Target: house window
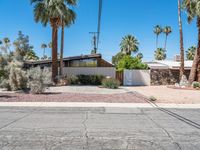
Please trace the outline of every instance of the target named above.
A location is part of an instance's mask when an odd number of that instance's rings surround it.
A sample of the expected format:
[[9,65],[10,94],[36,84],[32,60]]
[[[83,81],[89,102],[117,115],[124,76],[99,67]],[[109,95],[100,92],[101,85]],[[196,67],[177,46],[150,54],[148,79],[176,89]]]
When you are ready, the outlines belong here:
[[70,62],[70,67],[97,67],[97,59],[85,59],[81,60],[74,60]]

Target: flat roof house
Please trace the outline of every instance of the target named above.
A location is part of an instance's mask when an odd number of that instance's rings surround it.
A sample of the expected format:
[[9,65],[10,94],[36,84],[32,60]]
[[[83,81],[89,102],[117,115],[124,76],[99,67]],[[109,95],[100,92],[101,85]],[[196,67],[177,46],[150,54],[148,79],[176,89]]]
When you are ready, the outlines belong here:
[[[103,59],[101,54],[93,54],[89,55],[82,55],[78,56],[68,57],[63,58],[63,62],[64,66],[62,67],[115,67],[112,64]],[[35,67],[39,66],[43,68],[44,67],[51,67],[52,61],[53,60],[40,60],[38,61],[26,61],[25,63],[25,67],[27,68],[31,67]],[[60,61],[58,58],[58,65]]]
[[[180,66],[181,62],[177,60],[165,60],[161,61],[156,61],[146,62],[146,63],[149,67],[151,71],[150,75],[151,77],[151,85],[171,85],[179,82]],[[190,72],[190,69],[191,71],[193,61],[185,61],[185,74],[188,79]]]

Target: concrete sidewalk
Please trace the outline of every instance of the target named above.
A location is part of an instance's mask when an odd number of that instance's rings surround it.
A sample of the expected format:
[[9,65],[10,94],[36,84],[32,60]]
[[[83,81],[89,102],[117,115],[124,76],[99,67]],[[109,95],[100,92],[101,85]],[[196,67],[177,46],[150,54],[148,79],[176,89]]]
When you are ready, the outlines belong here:
[[100,107],[109,108],[153,108],[157,107],[166,108],[178,108],[182,109],[186,108],[191,109],[195,109],[200,108],[200,104],[173,104],[159,103],[153,104],[155,103],[86,103],[68,102],[1,102],[0,105],[0,107],[61,107],[65,108],[69,107],[76,108],[74,107],[91,108],[102,108]]

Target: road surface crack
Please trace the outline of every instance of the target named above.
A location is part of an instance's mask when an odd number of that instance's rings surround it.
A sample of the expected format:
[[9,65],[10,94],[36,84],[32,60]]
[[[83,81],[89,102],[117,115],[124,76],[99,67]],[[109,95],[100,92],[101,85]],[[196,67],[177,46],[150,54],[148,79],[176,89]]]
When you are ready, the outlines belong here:
[[[179,150],[182,150],[181,145],[180,147],[179,143],[175,142],[174,138],[173,138],[167,130],[155,121],[145,113],[144,113],[146,117],[150,119],[155,125],[161,129],[162,129],[162,130],[172,141],[174,145],[176,145]],[[143,111],[143,110],[142,109],[142,111]]]
[[89,150],[88,145],[89,147],[88,138],[89,138],[88,133],[87,127],[86,123],[88,119],[88,112],[85,113],[85,118],[82,124],[83,124],[84,128],[84,136],[86,140],[86,148],[85,146],[84,150]]

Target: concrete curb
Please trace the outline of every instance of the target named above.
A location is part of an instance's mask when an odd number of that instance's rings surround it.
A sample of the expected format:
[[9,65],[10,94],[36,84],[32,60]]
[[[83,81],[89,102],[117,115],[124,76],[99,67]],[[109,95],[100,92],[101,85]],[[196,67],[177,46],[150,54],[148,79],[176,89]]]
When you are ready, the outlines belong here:
[[[0,107],[63,107],[61,108],[70,107],[74,108],[76,107],[89,108],[87,107],[92,108],[104,107],[107,108],[155,108],[155,106],[154,104],[146,103],[82,103],[70,102],[72,103],[66,102],[0,102]],[[200,108],[200,104],[164,104],[158,103],[157,106],[161,108],[171,108],[188,109],[196,109]]]

